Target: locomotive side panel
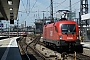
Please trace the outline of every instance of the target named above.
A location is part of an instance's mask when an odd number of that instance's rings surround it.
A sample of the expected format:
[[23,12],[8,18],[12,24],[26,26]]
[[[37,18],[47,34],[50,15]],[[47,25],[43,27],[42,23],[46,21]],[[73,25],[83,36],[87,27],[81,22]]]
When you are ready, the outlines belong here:
[[48,33],[50,40],[59,40],[58,37],[59,37],[57,32],[55,31],[55,27],[53,26],[47,31],[49,31],[49,35]]
[[58,32],[56,32],[55,28],[56,27],[52,25],[54,24],[50,24],[50,25],[43,28],[44,29],[43,36],[44,37],[49,40],[59,40]]
[[[60,41],[59,41],[60,39],[59,38],[58,32],[56,30],[55,26],[53,24],[50,24],[47,26],[43,28],[45,30],[43,31],[43,38],[44,38],[43,40],[44,40],[44,43],[46,43],[48,45],[49,44],[49,45],[52,44],[52,45],[60,46]],[[45,32],[46,31],[46,32]],[[50,43],[50,44],[49,44]]]

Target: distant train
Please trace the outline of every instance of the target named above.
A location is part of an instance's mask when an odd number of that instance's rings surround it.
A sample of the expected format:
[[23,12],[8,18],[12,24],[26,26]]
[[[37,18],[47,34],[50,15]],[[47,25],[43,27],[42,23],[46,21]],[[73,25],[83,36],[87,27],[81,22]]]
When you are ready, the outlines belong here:
[[62,19],[60,21],[53,23],[44,25],[43,30],[43,43],[47,46],[54,47],[54,48],[59,50],[60,53],[64,52],[68,52],[67,53],[76,51],[78,53],[82,53],[83,52],[83,48],[81,44],[80,45],[79,35],[79,31],[78,24],[75,22],[70,20]]
[[16,35],[21,36],[27,36],[27,33],[25,32],[2,32],[4,33],[0,33],[0,35],[9,36],[7,35],[14,36],[18,36]]

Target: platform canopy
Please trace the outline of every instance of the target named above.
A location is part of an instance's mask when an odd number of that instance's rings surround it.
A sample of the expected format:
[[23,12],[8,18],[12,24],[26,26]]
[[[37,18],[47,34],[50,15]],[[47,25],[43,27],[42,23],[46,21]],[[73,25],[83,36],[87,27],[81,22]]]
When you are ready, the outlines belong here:
[[82,15],[81,16],[81,20],[90,20],[90,13]]
[[19,7],[20,0],[0,0],[0,20],[16,20],[17,18]]

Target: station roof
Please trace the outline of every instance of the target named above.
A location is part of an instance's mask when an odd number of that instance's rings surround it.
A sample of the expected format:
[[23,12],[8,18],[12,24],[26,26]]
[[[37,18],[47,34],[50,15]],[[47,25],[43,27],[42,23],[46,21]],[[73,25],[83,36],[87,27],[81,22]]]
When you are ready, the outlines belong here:
[[0,20],[11,20],[9,19],[13,20],[16,20],[17,18],[19,6],[20,0],[0,0]]
[[81,16],[81,20],[90,20],[90,13],[82,15]]

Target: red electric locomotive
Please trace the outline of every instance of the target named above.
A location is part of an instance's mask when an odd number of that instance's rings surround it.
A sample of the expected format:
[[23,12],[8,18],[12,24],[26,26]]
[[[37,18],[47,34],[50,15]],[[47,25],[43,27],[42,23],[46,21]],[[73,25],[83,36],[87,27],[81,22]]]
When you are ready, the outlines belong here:
[[64,52],[72,52],[77,51],[75,52],[82,53],[83,52],[83,48],[81,44],[80,45],[79,35],[79,31],[78,24],[76,22],[69,20],[71,21],[67,20],[63,20],[53,23],[44,25],[43,30],[43,41],[47,46],[56,47],[57,50],[58,48],[61,53]]

